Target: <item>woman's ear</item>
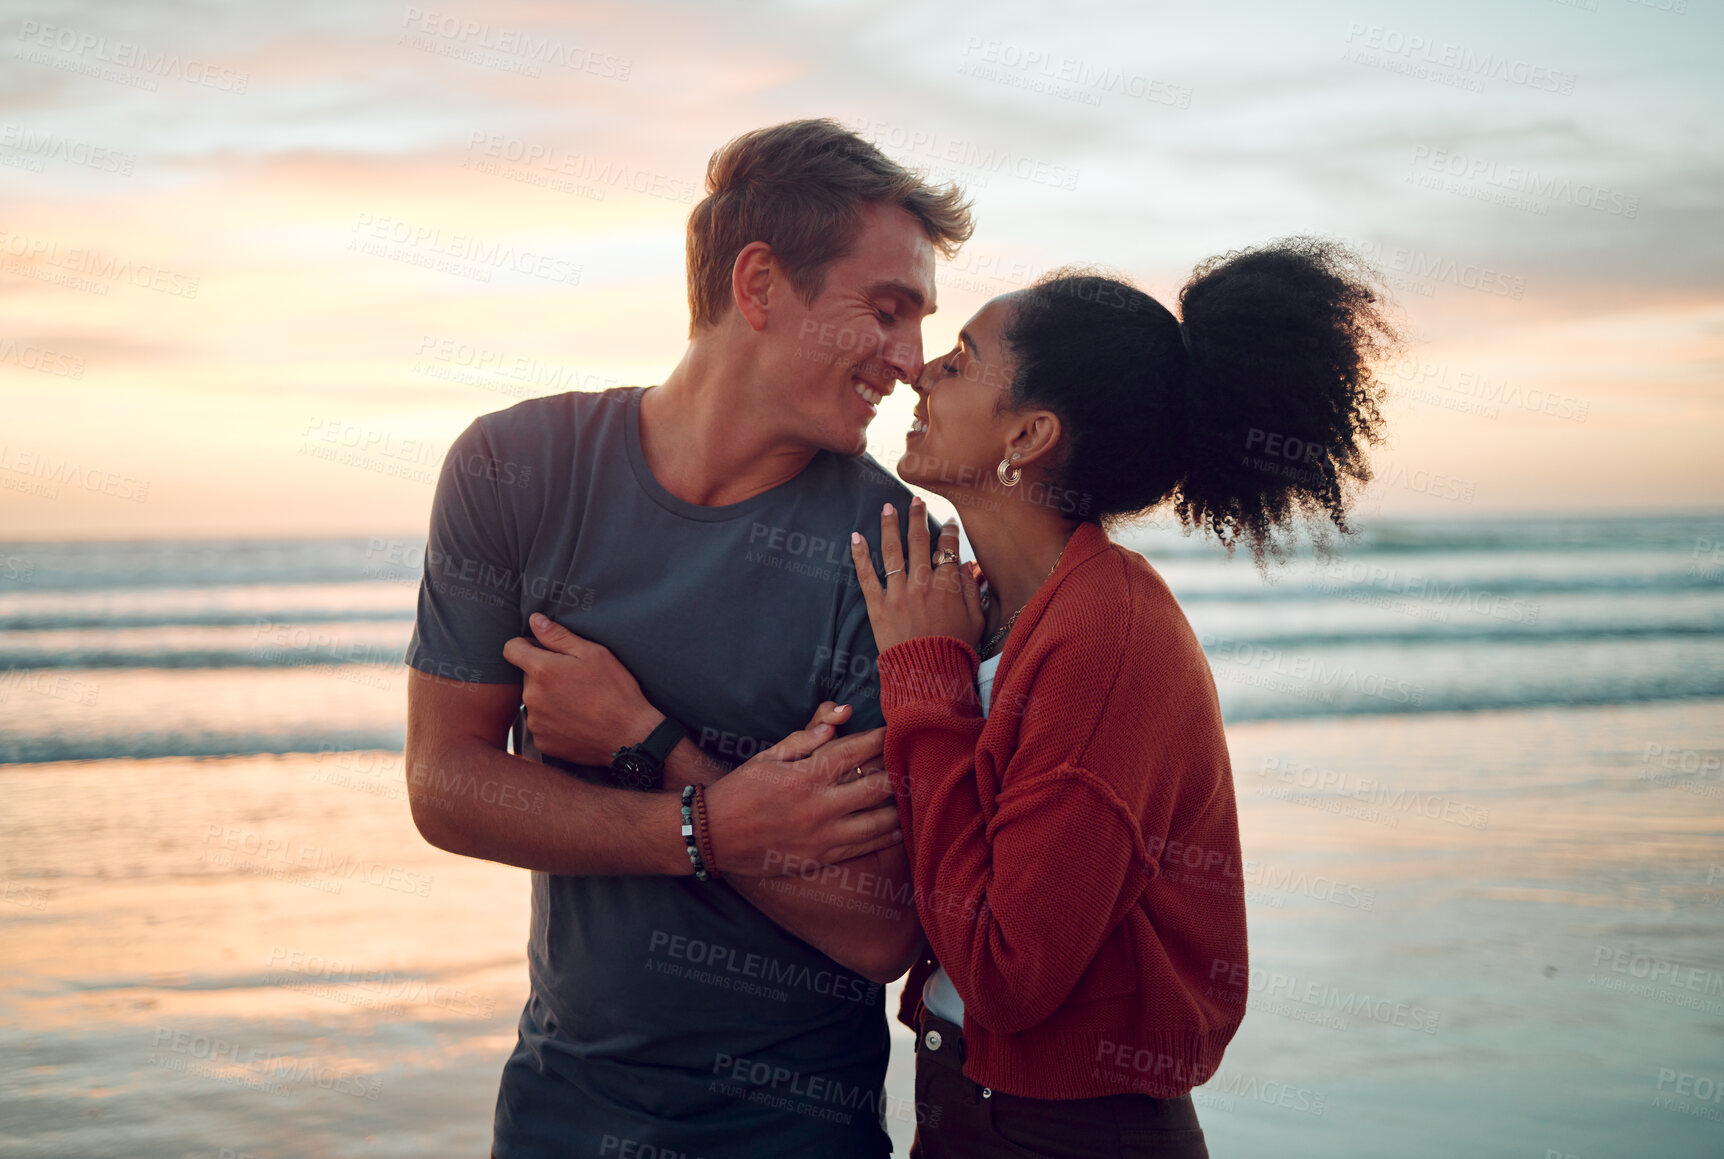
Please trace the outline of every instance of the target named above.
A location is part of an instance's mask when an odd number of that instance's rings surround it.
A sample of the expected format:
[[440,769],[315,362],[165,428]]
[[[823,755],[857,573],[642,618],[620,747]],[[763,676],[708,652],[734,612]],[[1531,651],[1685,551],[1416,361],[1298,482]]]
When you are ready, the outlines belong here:
[[1045,469],[1051,468],[1056,461],[1062,432],[1060,420],[1051,410],[1037,410],[1024,413],[1017,433],[1008,445],[1007,458],[1013,451],[1019,455],[1015,465],[1023,469],[1038,463]]

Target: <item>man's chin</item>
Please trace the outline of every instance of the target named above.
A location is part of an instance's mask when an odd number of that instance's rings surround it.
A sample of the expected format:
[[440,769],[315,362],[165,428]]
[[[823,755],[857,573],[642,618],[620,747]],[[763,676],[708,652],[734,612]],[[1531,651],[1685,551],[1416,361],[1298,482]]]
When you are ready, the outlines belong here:
[[848,457],[859,456],[867,450],[867,431],[866,424],[858,426],[852,423],[832,423],[822,425],[814,431],[808,441],[814,446]]

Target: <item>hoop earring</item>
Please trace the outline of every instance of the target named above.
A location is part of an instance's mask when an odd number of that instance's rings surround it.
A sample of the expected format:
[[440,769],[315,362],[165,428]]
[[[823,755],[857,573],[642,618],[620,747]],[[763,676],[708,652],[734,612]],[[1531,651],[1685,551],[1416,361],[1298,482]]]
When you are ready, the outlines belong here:
[[1019,457],[1019,453],[1013,452],[1008,460],[1004,458],[998,464],[996,470],[997,475],[1002,485],[1008,487],[1017,485],[1021,476],[1021,470],[1010,466],[1011,461],[1015,461]]

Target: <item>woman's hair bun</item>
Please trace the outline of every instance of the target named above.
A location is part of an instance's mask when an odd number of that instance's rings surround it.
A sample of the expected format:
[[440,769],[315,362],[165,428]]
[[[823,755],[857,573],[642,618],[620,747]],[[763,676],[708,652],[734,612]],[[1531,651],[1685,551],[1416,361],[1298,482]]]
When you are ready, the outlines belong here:
[[1180,525],[1213,533],[1230,550],[1244,540],[1258,561],[1285,553],[1281,534],[1309,515],[1349,533],[1345,515],[1358,487],[1371,478],[1365,450],[1382,439],[1381,388],[1372,369],[1402,345],[1386,293],[1373,267],[1338,241],[1294,237],[1213,257],[1197,267],[1178,296],[1185,329],[1164,306],[1121,278],[1072,267],[1054,271],[1018,296],[1005,336],[1019,363],[1009,395],[1015,407],[1046,407],[1060,416],[1066,445],[1055,483],[1086,497],[1089,515],[1109,526],[1143,517],[1171,498]]

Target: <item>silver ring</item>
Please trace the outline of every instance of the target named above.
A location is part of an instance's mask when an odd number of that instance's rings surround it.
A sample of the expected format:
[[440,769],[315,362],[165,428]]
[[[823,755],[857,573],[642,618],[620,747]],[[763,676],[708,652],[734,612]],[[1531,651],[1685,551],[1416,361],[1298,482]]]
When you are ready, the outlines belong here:
[[889,578],[891,575],[901,573],[904,569],[901,568],[897,569],[892,569],[885,572],[885,577]]

